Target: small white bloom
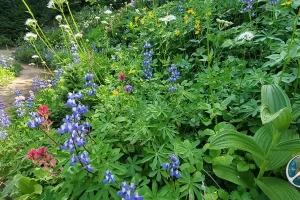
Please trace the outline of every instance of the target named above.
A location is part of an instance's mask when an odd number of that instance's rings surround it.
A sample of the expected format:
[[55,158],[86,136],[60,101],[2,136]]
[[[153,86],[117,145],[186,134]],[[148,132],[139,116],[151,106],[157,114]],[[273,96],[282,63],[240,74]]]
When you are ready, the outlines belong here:
[[165,22],[165,24],[166,24],[171,21],[176,20],[176,16],[172,15],[168,15],[162,18],[159,18],[159,20]]
[[140,11],[137,9],[135,9],[136,13],[139,14],[140,14]]
[[29,63],[28,65],[32,66],[36,64],[34,63]]
[[253,39],[254,38],[254,34],[252,32],[248,31],[247,31],[243,33],[242,33],[238,36],[237,36],[235,40],[237,41],[244,40],[249,41]]
[[41,62],[42,65],[46,65],[46,62],[44,61]]
[[34,27],[32,28],[36,27],[37,23],[38,22],[34,19],[27,19],[25,23],[25,25],[29,26],[30,27]]
[[98,20],[101,18],[98,16],[96,16],[95,19]]
[[35,59],[40,57],[37,55],[33,55],[32,58]]
[[61,22],[62,18],[62,16],[60,15],[58,15],[54,18],[58,21]]
[[55,8],[55,4],[53,0],[50,0],[47,5],[48,8]]
[[80,33],[76,33],[78,34],[75,34],[75,38],[82,38],[84,36]]
[[110,24],[106,21],[101,21],[102,24]]
[[107,10],[106,11],[105,9],[104,14],[109,14],[107,15],[112,14],[112,11],[108,10]]
[[65,30],[70,29],[69,25],[62,24],[60,25],[59,26],[59,27],[65,29]]
[[37,35],[31,32],[29,32],[27,33],[26,34],[24,37],[24,40],[28,41],[32,41],[37,39]]

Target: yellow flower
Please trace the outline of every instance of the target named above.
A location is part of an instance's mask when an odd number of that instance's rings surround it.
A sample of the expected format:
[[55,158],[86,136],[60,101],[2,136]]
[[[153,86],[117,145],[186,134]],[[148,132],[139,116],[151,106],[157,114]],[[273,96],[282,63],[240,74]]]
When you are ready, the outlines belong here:
[[198,31],[195,31],[196,36],[197,35],[201,32],[197,30]]
[[114,91],[113,91],[112,95],[114,98],[117,94],[118,95],[119,92],[116,90]]
[[146,11],[148,9],[145,7],[141,9],[144,11]]
[[139,18],[137,15],[134,19],[135,22],[137,22]]
[[189,18],[188,15],[185,15],[184,18],[186,20]]
[[130,70],[128,74],[132,74],[136,72],[136,70],[130,69]]
[[190,14],[194,15],[195,14],[197,13],[192,9],[189,9],[187,12]]
[[281,4],[283,6],[287,6],[292,4],[292,1],[287,1]]
[[154,18],[154,14],[151,12],[148,13],[148,18],[150,18],[150,19]]
[[141,24],[144,25],[145,23],[145,22],[144,18],[140,20]]
[[185,15],[184,18],[184,23],[187,24],[188,24],[188,17],[189,19],[188,15]]
[[206,16],[210,16],[212,14],[209,10],[209,12],[206,12]]
[[178,30],[176,30],[175,33],[176,36],[180,35],[180,31]]

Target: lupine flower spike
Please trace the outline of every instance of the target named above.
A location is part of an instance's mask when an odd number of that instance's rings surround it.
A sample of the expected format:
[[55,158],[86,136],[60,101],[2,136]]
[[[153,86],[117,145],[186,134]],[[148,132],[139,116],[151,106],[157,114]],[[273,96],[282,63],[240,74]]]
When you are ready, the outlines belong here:
[[137,192],[134,192],[135,188],[135,184],[133,183],[129,184],[131,185],[129,187],[126,182],[123,182],[121,185],[121,189],[122,190],[118,191],[117,195],[123,197],[122,199],[125,200],[142,200],[144,199],[143,196],[139,196]]
[[179,159],[175,156],[177,155],[172,154],[170,155],[169,156],[169,163],[163,163],[162,166],[165,170],[169,170],[170,172],[170,176],[173,177],[180,178],[182,177],[178,170],[178,168],[180,165]]

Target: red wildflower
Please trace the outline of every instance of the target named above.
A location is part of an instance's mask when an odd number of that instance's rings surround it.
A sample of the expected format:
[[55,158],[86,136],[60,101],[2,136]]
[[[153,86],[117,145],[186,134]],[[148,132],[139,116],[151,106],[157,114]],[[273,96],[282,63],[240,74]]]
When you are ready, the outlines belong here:
[[55,168],[56,164],[56,160],[53,156],[53,155],[47,153],[47,148],[43,147],[39,147],[41,148],[29,150],[27,154],[27,159],[32,160],[34,164],[38,165],[43,167],[43,169]]
[[119,79],[123,82],[125,81],[125,74],[124,73],[120,73],[119,75]]
[[49,116],[51,112],[50,113],[49,109],[47,105],[43,105],[39,107],[38,114],[41,116],[46,117],[44,116]]

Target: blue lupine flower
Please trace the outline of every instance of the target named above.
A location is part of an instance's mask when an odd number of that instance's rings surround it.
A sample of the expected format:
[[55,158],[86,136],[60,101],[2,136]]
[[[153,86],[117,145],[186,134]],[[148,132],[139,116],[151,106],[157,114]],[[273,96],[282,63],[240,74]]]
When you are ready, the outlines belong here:
[[84,76],[84,80],[86,80],[86,84],[85,82],[84,86],[91,89],[87,91],[87,95],[91,96],[95,94],[96,94],[96,88],[97,90],[99,86],[95,83],[92,82],[92,81],[94,77],[94,75],[89,72]]
[[20,94],[22,94],[20,90],[16,90],[15,92],[16,96],[14,101],[13,104],[16,109],[16,114],[17,112],[18,117],[21,117],[25,115],[26,114],[25,101],[25,97]]
[[78,54],[78,48],[77,44],[73,41],[70,42],[71,46],[71,51],[70,49],[73,61],[73,63],[78,64],[76,65],[80,65],[81,64],[79,52]]
[[123,182],[121,185],[121,189],[122,190],[118,191],[117,195],[123,197],[124,200],[142,200],[144,199],[143,196],[139,196],[137,192],[134,192],[135,188],[135,184],[133,183],[130,184],[130,187],[128,187],[126,182]]
[[11,125],[11,123],[7,114],[4,110],[5,107],[3,103],[0,101],[0,127],[7,127]]
[[143,70],[145,75],[145,78],[149,80],[152,78],[152,67],[150,66],[153,61],[152,57],[153,55],[153,51],[151,50],[152,46],[151,44],[145,41],[145,43],[143,47],[144,51],[145,52],[141,55],[145,58],[144,59],[142,63],[142,66],[147,69]]
[[131,7],[134,7],[135,6],[135,2],[136,1],[132,0],[131,1],[130,5],[131,3]]
[[76,155],[73,154],[71,158],[71,162],[70,162],[69,166],[74,166],[76,164],[77,160],[78,160]]
[[180,0],[178,7],[178,12],[183,12],[184,10],[183,6],[183,2],[181,1]]
[[124,91],[128,93],[131,93],[133,90],[133,86],[129,85],[125,85],[127,86],[124,86]]
[[[169,66],[169,72],[171,72],[171,77],[169,78],[168,79],[169,82],[176,82],[180,77],[180,72],[177,71],[177,68],[173,63],[170,68]],[[173,87],[175,86],[170,85],[168,91],[171,92],[177,91],[177,88]]]
[[74,143],[72,139],[73,138],[68,138],[67,142],[66,140],[64,144],[64,145],[61,146],[61,150],[68,150],[72,153],[74,150]]
[[169,170],[170,172],[170,176],[173,177],[180,178],[182,177],[178,170],[178,169],[180,165],[179,159],[178,159],[176,155],[172,154],[170,155],[169,156],[169,163],[163,163],[162,166],[165,170]]
[[55,72],[55,76],[51,78],[51,84],[54,88],[55,87],[57,86],[57,82],[60,80],[61,76],[64,72],[62,69],[59,69],[54,71]]
[[42,79],[37,76],[33,78],[32,85],[34,90],[37,91],[43,89],[48,88],[48,86],[47,81]]
[[30,115],[33,119],[28,121],[27,124],[30,128],[35,129],[33,128],[39,127],[37,126],[44,122],[44,118],[43,117],[39,117],[37,112],[31,112],[30,114],[29,112],[29,117]]
[[84,168],[89,172],[93,172],[93,167],[92,169],[91,165],[86,165]]
[[[243,12],[250,12],[253,8],[254,0],[244,0],[244,4],[246,4],[246,6],[243,10]],[[255,13],[250,14],[253,16],[255,16]]]
[[8,135],[6,130],[1,127],[0,128],[0,139],[5,140]]
[[34,101],[34,97],[35,97],[33,92],[31,91],[29,91],[30,96],[27,98],[27,106],[28,110],[30,110],[34,108],[34,104],[33,106]]
[[276,6],[278,3],[278,1],[276,0],[270,0],[270,5],[272,5]]
[[105,175],[105,179],[103,181],[104,185],[105,184],[112,182],[115,182],[114,175],[110,172],[112,171],[107,170],[104,174]]

